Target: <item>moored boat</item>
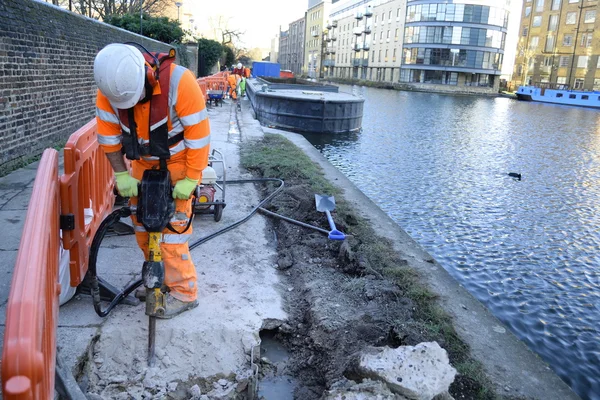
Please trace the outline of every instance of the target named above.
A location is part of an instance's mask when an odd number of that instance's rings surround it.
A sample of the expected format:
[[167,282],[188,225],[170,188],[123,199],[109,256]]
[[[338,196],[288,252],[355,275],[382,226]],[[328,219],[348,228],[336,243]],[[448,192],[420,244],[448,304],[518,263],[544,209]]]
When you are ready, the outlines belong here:
[[516,95],[519,100],[541,102],[555,104],[575,106],[583,107],[600,108],[600,92],[596,91],[591,92],[587,91],[569,90],[567,85],[557,84],[545,84],[538,86],[519,86]]

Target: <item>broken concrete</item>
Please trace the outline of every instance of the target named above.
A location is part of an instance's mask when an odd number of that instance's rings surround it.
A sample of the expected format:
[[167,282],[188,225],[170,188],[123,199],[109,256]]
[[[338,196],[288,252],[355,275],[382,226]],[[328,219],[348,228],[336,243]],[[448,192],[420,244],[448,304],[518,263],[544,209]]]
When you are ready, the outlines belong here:
[[383,382],[366,380],[359,384],[351,381],[342,381],[332,387],[332,389],[324,393],[322,400],[407,400],[406,398],[400,395],[392,393]]
[[415,346],[402,346],[394,349],[387,347],[375,349],[360,356],[358,371],[366,377],[384,382],[391,391],[413,400],[431,400],[436,396],[448,392],[450,386],[454,380],[457,371],[450,365],[446,351],[435,342],[428,343],[421,343]]

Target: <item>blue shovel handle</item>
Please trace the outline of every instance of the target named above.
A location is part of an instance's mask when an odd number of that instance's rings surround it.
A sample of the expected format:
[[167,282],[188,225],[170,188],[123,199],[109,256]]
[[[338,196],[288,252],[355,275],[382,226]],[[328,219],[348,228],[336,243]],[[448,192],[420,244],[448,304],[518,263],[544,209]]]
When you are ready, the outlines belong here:
[[345,234],[336,229],[336,227],[332,217],[330,213],[327,209],[325,212],[330,226],[331,230],[329,233],[328,238],[331,240],[345,240],[346,237]]

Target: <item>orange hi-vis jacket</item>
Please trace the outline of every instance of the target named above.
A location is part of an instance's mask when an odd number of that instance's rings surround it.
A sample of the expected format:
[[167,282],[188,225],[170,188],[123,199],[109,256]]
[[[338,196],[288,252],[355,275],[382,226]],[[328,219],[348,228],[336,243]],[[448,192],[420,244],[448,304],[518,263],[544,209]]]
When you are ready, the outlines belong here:
[[[191,71],[179,65],[172,64],[170,70],[170,77],[167,119],[168,134],[170,138],[183,132],[183,140],[169,147],[171,157],[167,162],[186,162],[186,176],[191,179],[200,180],[202,172],[208,164],[208,157],[210,141],[210,128],[204,99],[201,91]],[[98,91],[96,105],[96,118],[98,126],[98,141],[104,152],[109,153],[121,150],[122,129],[127,130],[128,123],[123,123],[119,118],[119,112],[100,91]],[[150,123],[150,102],[136,104],[133,109],[139,143],[143,145],[149,144]],[[142,156],[142,160],[158,163],[158,158],[150,156]],[[153,94],[161,94],[160,85],[155,85]]]
[[246,78],[250,78],[251,74],[250,68],[246,67],[244,67],[243,72],[243,76]]

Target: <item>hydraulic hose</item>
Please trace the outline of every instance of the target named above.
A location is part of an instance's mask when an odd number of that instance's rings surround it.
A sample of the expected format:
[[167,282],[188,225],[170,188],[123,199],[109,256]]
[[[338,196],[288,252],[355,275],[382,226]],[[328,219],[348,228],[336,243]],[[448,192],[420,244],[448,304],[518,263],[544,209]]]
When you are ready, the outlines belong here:
[[[281,183],[279,186],[274,192],[270,194],[255,207],[252,210],[246,217],[239,220],[224,228],[205,237],[199,239],[191,244],[190,243],[189,249],[191,250],[212,239],[235,228],[236,227],[247,221],[261,208],[270,201],[283,190],[285,184],[283,180],[278,178],[257,178],[253,179],[250,179],[227,181],[226,184],[241,184],[254,183],[277,182]],[[222,181],[217,183],[223,183]]]
[[99,284],[97,273],[97,258],[101,242],[104,238],[109,228],[116,223],[123,217],[127,217],[131,215],[131,209],[127,206],[114,211],[102,221],[93,239],[90,250],[89,266],[88,269],[91,279],[91,291],[95,312],[101,317],[106,317],[112,309],[132,292],[141,285],[142,281],[141,279],[137,281],[125,288],[115,296],[106,309],[102,311],[101,304],[101,300]]
[[283,216],[283,215],[272,212],[262,207],[258,210],[264,214],[272,217],[281,219],[290,223],[317,231],[322,233],[329,236],[330,231],[309,224]]

